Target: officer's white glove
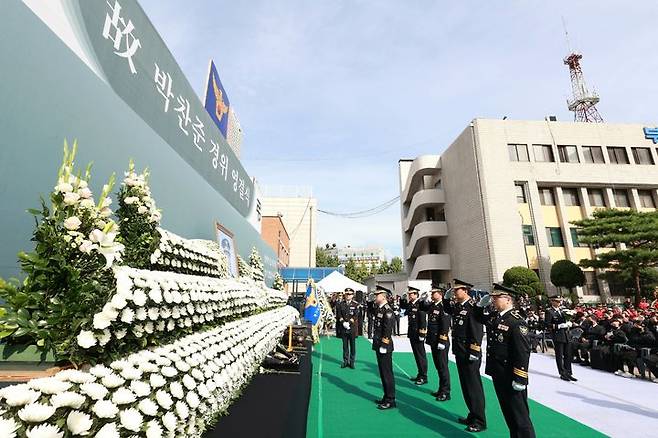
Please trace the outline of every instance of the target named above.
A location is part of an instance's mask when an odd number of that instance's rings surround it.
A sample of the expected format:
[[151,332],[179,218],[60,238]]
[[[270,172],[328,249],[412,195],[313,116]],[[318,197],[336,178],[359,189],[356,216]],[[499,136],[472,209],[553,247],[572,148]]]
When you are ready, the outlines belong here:
[[387,351],[386,347],[380,347],[379,349],[379,353],[382,354],[386,354],[387,352]]
[[453,288],[451,288],[447,291],[446,292],[443,299],[450,300],[454,297],[454,292]]
[[342,323],[343,327],[348,330],[350,329],[350,325],[348,321],[347,323],[346,321]]
[[477,306],[483,308],[488,307],[490,306],[492,302],[492,298],[489,294],[485,295],[478,301]]
[[558,324],[557,328],[560,329],[564,329],[568,328],[568,323],[561,323],[559,324]]
[[516,391],[522,391],[526,389],[526,385],[523,385],[514,381],[513,383],[512,381],[512,388]]
[[440,350],[445,350],[446,348],[446,346],[444,344],[440,343],[437,346],[437,348]]
[[478,360],[478,357],[474,355],[470,354],[469,356],[469,360],[472,362],[474,362]]
[[566,322],[567,327],[570,328],[574,325],[573,324],[571,321],[567,321],[569,322]]
[[425,337],[424,336],[420,336],[419,339],[420,342],[424,342],[425,341]]

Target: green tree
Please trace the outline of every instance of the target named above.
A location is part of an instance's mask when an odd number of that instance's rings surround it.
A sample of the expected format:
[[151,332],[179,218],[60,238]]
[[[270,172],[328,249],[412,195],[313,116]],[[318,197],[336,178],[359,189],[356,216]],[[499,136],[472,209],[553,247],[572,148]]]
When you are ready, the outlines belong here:
[[592,218],[572,222],[579,227],[578,234],[580,242],[591,245],[595,248],[615,246],[608,251],[597,253],[595,259],[582,259],[579,266],[623,272],[633,278],[636,305],[641,300],[641,276],[644,271],[658,266],[658,212],[640,212],[629,210],[603,209],[594,211]]
[[575,294],[573,288],[577,286],[583,286],[585,283],[585,276],[581,268],[577,265],[569,260],[559,260],[552,265],[550,275],[551,283],[557,287],[563,287],[569,290],[571,299],[575,304],[578,301],[577,294]]
[[376,269],[376,273],[379,274],[387,274],[391,273],[391,268],[387,261],[385,260],[384,259]]
[[391,261],[390,266],[391,273],[399,273],[404,271],[404,268],[403,263],[401,258],[396,256],[397,257],[393,257]]
[[317,246],[316,249],[316,266],[321,267],[337,267],[340,265],[340,261],[337,256],[329,254],[329,247],[328,243],[325,247]]
[[503,276],[503,283],[505,286],[514,288],[517,292],[525,293],[530,297],[541,295],[543,292],[543,287],[537,274],[532,270],[526,267],[520,266],[515,266],[506,270]]

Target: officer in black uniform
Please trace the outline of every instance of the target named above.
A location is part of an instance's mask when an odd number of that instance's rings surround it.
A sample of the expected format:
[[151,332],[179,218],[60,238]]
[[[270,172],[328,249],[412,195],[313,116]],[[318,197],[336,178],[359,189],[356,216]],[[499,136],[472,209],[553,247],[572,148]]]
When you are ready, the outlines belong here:
[[422,302],[419,298],[419,289],[409,286],[408,289],[408,300],[401,300],[400,307],[405,310],[408,320],[408,328],[407,333],[411,346],[417,367],[417,376],[410,378],[417,385],[422,385],[427,384],[427,360],[425,346],[425,340],[427,332],[427,321],[426,312],[420,308]]
[[572,346],[569,339],[568,330],[572,325],[571,321],[567,321],[564,311],[561,307],[562,297],[556,296],[550,298],[551,307],[548,308],[545,313],[545,324],[551,335],[554,345],[556,362],[559,374],[561,379],[567,381],[578,381],[572,374],[572,368],[571,364],[573,355]]
[[473,310],[475,304],[468,294],[473,285],[457,279],[453,279],[453,288],[446,292],[443,302],[444,310],[452,316],[453,351],[455,355],[461,388],[469,412],[466,417],[457,419],[459,423],[467,425],[466,432],[479,432],[486,429],[485,402],[482,382],[479,370],[481,362],[481,346],[483,335],[483,325],[476,320]]
[[396,407],[395,394],[395,385],[392,364],[392,354],[394,349],[392,337],[394,318],[393,310],[388,303],[389,290],[381,286],[377,286],[375,293],[375,310],[373,340],[372,348],[376,353],[377,362],[384,392],[382,399],[376,401],[379,409],[384,410],[390,409]]
[[476,318],[487,326],[487,347],[486,374],[491,376],[501,409],[510,433],[510,438],[535,438],[535,432],[530,417],[527,399],[528,369],[530,354],[530,342],[528,336],[528,327],[520,312],[514,309],[514,297],[518,297],[516,291],[494,282],[491,295],[485,295],[478,303],[474,311]]
[[427,315],[427,330],[426,343],[431,347],[432,358],[439,377],[439,386],[437,391],[431,394],[439,401],[445,401],[450,400],[450,379],[448,362],[449,344],[450,346],[448,335],[450,328],[450,316],[444,311],[442,302],[444,291],[436,286],[430,291],[430,301],[421,301],[421,310],[425,311]]
[[356,352],[355,340],[359,332],[359,325],[361,309],[361,305],[353,299],[355,291],[351,288],[346,288],[344,292],[344,300],[337,303],[336,310],[336,317],[337,323],[336,328],[337,336],[342,338],[343,346],[343,361],[341,368],[349,367],[353,369],[355,368],[354,364]]

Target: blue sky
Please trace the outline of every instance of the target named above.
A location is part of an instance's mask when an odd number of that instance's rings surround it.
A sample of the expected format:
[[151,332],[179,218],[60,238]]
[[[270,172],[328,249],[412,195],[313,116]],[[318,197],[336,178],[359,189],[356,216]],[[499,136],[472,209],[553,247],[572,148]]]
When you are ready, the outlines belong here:
[[[657,124],[658,60],[656,56],[658,1],[511,1],[507,2],[369,1],[187,1],[140,0],[144,8],[198,93],[202,95],[209,58],[214,58],[232,105],[238,113],[245,134],[242,161],[248,171],[266,185],[311,185],[321,209],[338,212],[358,211],[375,206],[399,194],[397,160],[422,154],[442,152],[474,117],[522,119],[541,119],[548,114],[556,114],[560,120],[572,120],[564,102],[570,91],[568,70],[561,62],[567,51],[561,16],[566,19],[572,46],[584,53],[583,66],[589,85],[601,94],[600,112],[607,122]],[[384,246],[392,255],[401,255],[400,212],[397,204],[379,215],[365,219],[351,220],[319,215],[318,243]]]

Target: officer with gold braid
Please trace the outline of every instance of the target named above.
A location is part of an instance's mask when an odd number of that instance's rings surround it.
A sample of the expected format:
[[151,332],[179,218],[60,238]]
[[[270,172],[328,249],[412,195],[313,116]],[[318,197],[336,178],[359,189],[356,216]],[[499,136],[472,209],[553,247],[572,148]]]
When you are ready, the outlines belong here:
[[[487,326],[487,347],[486,374],[492,377],[495,390],[502,412],[510,432],[510,438],[535,438],[535,433],[533,425],[530,419],[527,398],[528,372],[530,353],[530,343],[528,337],[528,328],[526,322],[518,311],[514,309],[514,298],[518,295],[513,289],[494,283],[490,294],[480,299],[474,311],[475,317]],[[492,307],[492,311],[486,312]]]
[[391,292],[387,289],[378,285],[375,292],[375,308],[373,338],[372,348],[376,353],[377,362],[384,393],[382,399],[376,401],[379,410],[385,410],[396,407],[395,390],[395,384],[393,372],[392,356],[394,348],[392,339],[393,327],[395,322],[393,310],[388,303],[388,298]]

